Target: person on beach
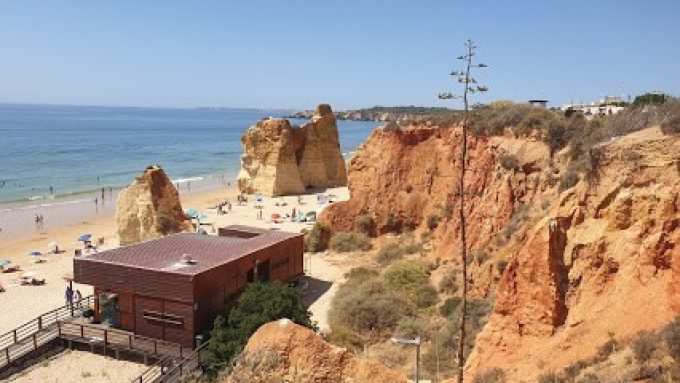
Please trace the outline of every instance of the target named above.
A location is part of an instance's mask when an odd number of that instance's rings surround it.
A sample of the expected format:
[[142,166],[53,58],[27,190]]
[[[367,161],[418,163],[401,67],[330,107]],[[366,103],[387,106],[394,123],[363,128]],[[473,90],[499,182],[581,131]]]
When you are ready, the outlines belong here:
[[65,294],[66,305],[70,308],[73,304],[73,296],[74,294],[72,289],[70,285],[68,285],[66,289]]
[[36,212],[35,217],[35,222],[36,230],[40,230],[40,219],[38,214]]
[[82,295],[79,290],[76,290],[74,296],[75,308],[80,309],[82,309]]
[[112,187],[109,187],[109,195],[112,200]]
[[52,196],[54,196],[54,190],[53,186],[50,186],[49,189],[49,194]]
[[102,202],[104,202],[105,196],[105,188],[102,188],[101,191],[101,198]]

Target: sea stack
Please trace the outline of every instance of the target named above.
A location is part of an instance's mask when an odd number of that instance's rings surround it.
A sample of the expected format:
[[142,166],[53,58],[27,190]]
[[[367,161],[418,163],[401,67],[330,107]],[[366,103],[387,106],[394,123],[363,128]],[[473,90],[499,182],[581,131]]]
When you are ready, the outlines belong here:
[[183,211],[178,192],[161,167],[157,165],[153,165],[146,168],[142,174],[136,177],[134,181],[120,192],[117,203],[116,218],[118,233],[121,245],[127,245],[158,238],[169,234],[191,230],[193,224]]
[[301,127],[292,126],[287,119],[271,118],[261,120],[247,130],[241,138],[244,153],[241,158],[241,167],[238,178],[238,185],[241,192],[249,194],[258,193],[270,196],[297,194],[304,192],[306,188],[320,188],[346,186],[347,182],[346,166],[340,150],[339,138],[336,121],[329,104],[320,104],[309,122]]

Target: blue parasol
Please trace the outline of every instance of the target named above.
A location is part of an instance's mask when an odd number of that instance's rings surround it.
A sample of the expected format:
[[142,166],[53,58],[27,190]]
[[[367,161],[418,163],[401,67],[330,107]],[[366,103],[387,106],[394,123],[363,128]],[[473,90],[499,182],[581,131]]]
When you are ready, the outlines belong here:
[[192,208],[188,208],[186,212],[189,217],[192,218],[196,218],[197,214],[198,216],[198,211]]
[[91,240],[92,235],[89,233],[83,233],[78,239],[78,241],[86,242]]
[[40,256],[43,254],[41,252],[37,251],[33,251],[28,254],[30,256],[35,256],[33,257]]

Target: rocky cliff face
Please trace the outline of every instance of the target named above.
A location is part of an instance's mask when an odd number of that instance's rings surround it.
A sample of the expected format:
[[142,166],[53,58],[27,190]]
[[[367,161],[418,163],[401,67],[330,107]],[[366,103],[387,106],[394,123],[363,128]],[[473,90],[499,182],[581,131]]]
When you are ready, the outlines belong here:
[[[589,357],[613,334],[617,337],[626,337],[642,330],[658,328],[680,312],[680,253],[676,245],[680,236],[680,137],[662,135],[658,128],[649,128],[600,145],[591,151],[599,171],[563,192],[558,189],[559,181],[566,177],[568,160],[565,152],[558,153],[551,162],[544,142],[508,137],[470,137],[466,196],[469,245],[471,251],[485,250],[486,255],[471,263],[468,284],[472,297],[495,297],[495,307],[488,323],[478,337],[466,370],[469,378],[494,367],[505,369],[510,381],[534,380],[539,373],[565,367],[574,361]],[[336,231],[351,231],[357,215],[368,214],[375,218],[378,234],[391,230],[396,223],[425,231],[428,215],[437,214],[442,220],[432,232],[435,248],[428,256],[440,266],[433,274],[433,279],[460,267],[457,178],[459,174],[460,130],[420,126],[376,130],[349,162],[350,200],[332,205],[320,216]],[[509,262],[504,270],[495,266],[501,260]]]
[[118,197],[116,211],[116,221],[121,245],[132,244],[191,229],[192,225],[189,219],[183,211],[177,191],[161,167],[157,166],[150,166],[128,186],[121,191]]
[[243,352],[239,357],[231,374],[225,382],[233,383],[286,381],[295,382],[379,382],[391,383],[406,382],[406,378],[379,364],[362,359],[344,349],[330,345],[313,332],[286,319],[264,325],[251,336]]
[[595,148],[598,173],[589,181],[582,181],[572,189],[565,191],[540,220],[531,227],[503,275],[497,290],[495,308],[487,325],[477,338],[475,350],[468,363],[468,373],[472,375],[493,367],[505,368],[514,376],[534,377],[541,370],[558,370],[573,362],[593,355],[612,333],[617,338],[625,338],[644,330],[657,329],[680,313],[680,250],[677,246],[680,235],[680,137],[663,136],[656,127],[633,133]]
[[241,158],[241,169],[238,176],[239,189],[245,193],[260,193],[271,196],[302,193],[308,187],[333,187],[346,185],[347,179],[345,163],[341,153],[336,122],[330,106],[322,104],[317,109],[311,121],[299,128],[290,125],[288,120],[271,118],[259,121],[247,130],[241,139],[244,152]]

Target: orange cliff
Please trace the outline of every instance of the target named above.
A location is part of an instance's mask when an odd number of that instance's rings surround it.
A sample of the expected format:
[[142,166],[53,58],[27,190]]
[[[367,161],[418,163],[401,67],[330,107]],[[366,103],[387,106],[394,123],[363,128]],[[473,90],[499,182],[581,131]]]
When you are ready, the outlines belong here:
[[[680,262],[678,253],[680,137],[662,135],[658,128],[649,128],[593,148],[593,160],[599,160],[598,175],[562,192],[557,187],[567,173],[567,150],[560,152],[551,161],[546,143],[530,138],[492,137],[469,137],[469,159],[465,193],[467,206],[468,242],[470,250],[485,249],[490,259],[472,263],[468,283],[473,296],[496,297],[495,307],[488,323],[478,337],[466,370],[469,377],[494,367],[505,368],[510,379],[531,379],[546,369],[558,370],[577,360],[591,356],[612,332],[617,337],[626,337],[641,330],[658,328],[680,312]],[[365,213],[374,217],[377,235],[389,231],[394,223],[426,231],[428,215],[437,214],[443,218],[433,233],[434,250],[428,256],[441,266],[432,274],[434,279],[459,267],[458,177],[461,131],[420,125],[410,127],[377,129],[349,162],[348,169],[350,200],[332,205],[319,217],[335,231],[353,231],[355,218]],[[495,265],[500,259],[510,263],[502,273]],[[501,164],[504,156],[515,160]]]
[[242,353],[237,359],[229,377],[224,380],[225,383],[269,382],[288,381],[313,382],[404,383],[408,381],[405,377],[378,363],[358,357],[345,349],[329,344],[311,330],[296,324],[287,319],[283,319],[262,325],[250,338]]
[[680,250],[676,245],[680,237],[680,136],[663,136],[658,128],[648,128],[600,145],[592,150],[598,170],[591,181],[582,181],[573,188],[563,192],[544,217],[530,229],[518,252],[507,268],[497,288],[495,308],[486,326],[477,338],[475,348],[468,362],[467,373],[472,375],[494,367],[505,368],[511,377],[533,378],[542,370],[559,370],[576,361],[592,356],[611,334],[616,338],[626,338],[644,330],[656,329],[673,319],[680,311]]

